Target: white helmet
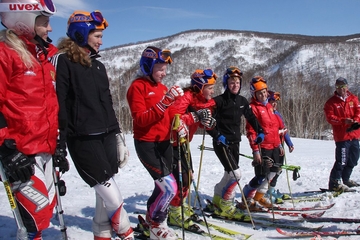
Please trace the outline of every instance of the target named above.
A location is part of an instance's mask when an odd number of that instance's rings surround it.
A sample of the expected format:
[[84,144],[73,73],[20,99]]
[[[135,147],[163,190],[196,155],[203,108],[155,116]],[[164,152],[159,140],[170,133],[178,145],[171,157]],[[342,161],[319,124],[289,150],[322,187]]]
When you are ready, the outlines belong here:
[[36,36],[35,29],[34,30],[36,17],[42,15],[51,17],[56,12],[56,8],[52,1],[53,0],[1,0],[1,3],[10,3],[8,11],[0,13],[1,18],[1,22],[7,29],[11,29],[18,35],[22,35],[31,40]]

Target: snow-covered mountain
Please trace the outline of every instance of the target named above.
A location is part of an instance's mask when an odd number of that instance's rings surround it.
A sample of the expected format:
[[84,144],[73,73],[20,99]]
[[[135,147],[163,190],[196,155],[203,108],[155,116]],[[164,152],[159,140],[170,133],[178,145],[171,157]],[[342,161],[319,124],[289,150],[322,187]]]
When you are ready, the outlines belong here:
[[[182,86],[190,83],[190,75],[196,68],[212,68],[217,74],[219,78],[215,87],[215,96],[222,92],[222,77],[227,67],[232,66],[237,66],[244,72],[241,94],[246,97],[250,97],[249,80],[256,75],[260,75],[267,79],[269,89],[279,91],[281,95],[280,110],[293,136],[305,138],[324,138],[324,132],[330,131],[330,127],[324,119],[323,108],[325,101],[334,93],[334,80],[341,76],[349,80],[350,91],[360,95],[360,70],[359,66],[360,50],[360,34],[345,36],[311,36],[278,34],[243,31],[217,30],[192,30],[162,38],[131,44],[114,47],[101,52],[102,60],[106,65],[111,82],[115,110],[125,131],[131,131],[131,117],[125,100],[126,90],[129,84],[134,78],[134,73],[139,69],[139,60],[142,52],[146,47],[151,45],[161,48],[167,48],[172,51],[174,62],[169,68],[168,75],[163,81],[168,87],[178,83]],[[310,120],[312,125],[308,124]]]
[[310,36],[278,34],[243,31],[217,30],[193,30],[158,39],[115,47],[102,51],[102,61],[106,63],[109,76],[114,80],[121,79],[121,82],[126,82],[138,66],[141,53],[147,46],[152,45],[161,48],[169,48],[173,54],[174,62],[171,67],[166,81],[170,85],[176,82],[184,81],[188,82],[190,74],[197,68],[212,68],[220,77],[228,66],[233,65],[240,67],[244,73],[244,79],[250,78],[255,75],[262,75],[268,80],[273,80],[276,88],[276,83],[282,83],[281,79],[288,81],[317,81],[324,85],[333,84],[335,78],[343,76],[350,80],[350,85],[354,86],[358,84],[360,73],[359,63],[360,51],[360,34],[345,36],[324,36],[318,37]]

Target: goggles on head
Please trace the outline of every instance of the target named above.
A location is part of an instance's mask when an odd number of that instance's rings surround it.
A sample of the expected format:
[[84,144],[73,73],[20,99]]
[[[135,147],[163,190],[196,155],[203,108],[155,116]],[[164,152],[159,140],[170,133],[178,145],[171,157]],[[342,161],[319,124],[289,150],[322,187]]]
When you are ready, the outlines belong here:
[[280,93],[278,92],[268,91],[269,95],[269,101],[278,101],[282,98],[280,98]]
[[171,64],[172,62],[171,51],[167,49],[165,49],[161,51],[158,54],[158,58],[164,62],[167,63]]
[[229,77],[233,77],[237,76],[242,77],[243,73],[236,67],[229,67],[228,69],[227,67],[226,73],[227,75],[228,73]]
[[91,22],[95,24],[93,25],[99,26],[103,26],[104,28],[104,29],[108,27],[108,23],[106,19],[105,19],[100,11],[96,10],[96,11],[91,12],[89,16],[88,13],[83,13],[80,11],[75,14],[69,18],[69,23],[84,22]]
[[260,76],[255,76],[257,77],[252,78],[251,82],[254,83],[260,82],[267,83],[267,82],[264,78]]
[[152,48],[149,47],[143,52],[142,57],[151,58],[151,59],[155,59],[155,63],[166,63],[171,64],[173,61],[171,55],[171,51],[167,49],[161,50],[162,51],[157,51]]
[[202,71],[197,71],[192,75],[192,79],[195,78],[204,78],[209,79],[214,78],[214,83],[210,83],[213,84],[214,84],[216,79],[217,79],[217,75],[210,69],[206,69]]
[[53,0],[40,0],[40,4],[41,4],[46,15],[47,14],[51,14],[51,15],[56,13],[56,8],[52,1]]

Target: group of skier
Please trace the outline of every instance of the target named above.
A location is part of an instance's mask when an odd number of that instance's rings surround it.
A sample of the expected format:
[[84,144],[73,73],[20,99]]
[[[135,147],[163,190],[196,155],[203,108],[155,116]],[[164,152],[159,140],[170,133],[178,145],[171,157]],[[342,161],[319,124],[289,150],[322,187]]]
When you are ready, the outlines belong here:
[[[241,138],[241,117],[245,116],[247,133],[253,152],[253,165],[255,169],[255,176],[243,189],[245,202],[253,210],[262,207],[268,207],[272,204],[265,194],[268,189],[268,184],[280,171],[284,153],[282,142],[287,131],[280,116],[274,112],[273,102],[280,99],[279,93],[269,94],[266,80],[258,75],[252,79],[250,85],[252,97],[250,104],[240,93],[242,82],[242,72],[239,68],[232,66],[226,69],[222,81],[225,90],[223,94],[213,97],[215,83],[218,78],[212,69],[197,69],[191,75],[189,80],[190,84],[184,88],[174,85],[168,91],[162,82],[166,75],[167,65],[173,62],[170,50],[149,46],[142,53],[140,61],[140,68],[136,78],[131,84],[127,93],[127,98],[133,120],[134,143],[137,154],[141,162],[153,178],[155,187],[147,203],[147,210],[146,219],[149,225],[151,239],[177,239],[176,235],[172,229],[168,227],[168,223],[174,225],[190,229],[196,226],[192,221],[198,218],[186,201],[190,187],[194,180],[193,175],[192,161],[188,145],[197,129],[201,128],[212,136],[214,150],[224,168],[224,174],[221,180],[214,187],[213,203],[215,207],[214,212],[222,217],[236,219],[242,219],[247,215],[242,208],[234,203],[236,189],[241,176],[239,165],[239,150]],[[288,134],[290,152],[294,149]]]
[[[49,226],[54,206],[59,204],[55,185],[63,173],[69,170],[68,151],[80,176],[95,192],[96,201],[92,227],[95,240],[110,240],[114,233],[123,240],[133,240],[134,236],[119,187],[112,177],[127,163],[128,155],[125,139],[115,114],[105,67],[98,59],[104,30],[109,26],[100,11],[75,11],[68,19],[66,35],[55,48],[47,34],[52,31],[48,18],[56,12],[55,4],[48,0],[38,2],[37,11],[21,12],[1,12],[1,22],[7,28],[0,32],[0,75],[2,79],[0,86],[0,153],[1,169],[5,172],[3,182],[10,182],[17,205],[14,211],[21,217],[17,227],[26,229],[26,239],[42,240],[42,231]],[[281,93],[269,91],[267,81],[261,76],[254,76],[250,82],[251,102],[240,94],[244,73],[237,67],[229,65],[222,77],[224,93],[214,97],[214,87],[219,76],[211,69],[197,69],[191,74],[188,87],[182,88],[176,85],[168,89],[163,83],[168,67],[173,61],[170,50],[149,46],[141,54],[138,72],[128,89],[126,97],[133,121],[134,146],[138,157],[154,181],[154,188],[147,202],[146,220],[150,231],[150,239],[177,239],[176,233],[167,224],[188,228],[197,228],[194,222],[198,217],[186,202],[193,180],[193,166],[189,146],[195,132],[200,128],[212,137],[214,151],[224,168],[224,175],[214,187],[213,204],[215,214],[225,218],[242,219],[246,216],[245,208],[256,210],[269,207],[287,197],[286,195],[276,196],[274,189],[284,161],[284,140],[291,153],[294,148],[283,120],[276,108]],[[236,205],[234,201],[236,190],[240,185],[241,173],[239,165],[242,117],[246,118],[246,134],[253,152],[254,177],[241,189],[243,194],[242,202]],[[339,151],[329,183],[334,188],[339,188],[341,179],[348,185],[357,186],[356,182],[350,180],[351,169],[356,165],[359,155],[354,153],[351,164],[341,176],[342,166]],[[331,122],[341,121],[348,126],[360,120],[349,116],[344,119],[327,114]],[[337,83],[338,96],[345,88],[344,99],[350,95],[347,91],[347,81],[340,79]],[[338,149],[359,147],[353,137],[352,142],[337,144]],[[19,0],[20,4],[30,4],[33,0]],[[352,108],[359,103],[352,98]],[[12,0],[2,0],[2,3],[12,3]],[[42,196],[40,200],[35,191]]]

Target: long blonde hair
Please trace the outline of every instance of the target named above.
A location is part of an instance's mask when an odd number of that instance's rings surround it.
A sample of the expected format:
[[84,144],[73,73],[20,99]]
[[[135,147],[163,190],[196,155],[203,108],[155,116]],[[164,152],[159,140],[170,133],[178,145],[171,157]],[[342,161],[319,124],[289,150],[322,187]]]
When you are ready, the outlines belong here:
[[23,40],[20,39],[12,30],[8,29],[3,29],[5,30],[0,31],[0,42],[4,42],[19,55],[23,62],[28,69],[33,68],[35,64],[39,64],[37,60],[35,58],[28,50],[26,45]]
[[79,63],[84,66],[91,67],[91,59],[88,53],[85,49],[81,47],[72,40],[70,38],[66,37],[61,39],[58,45],[58,49],[60,53],[65,53],[70,60],[71,61],[77,63]]

